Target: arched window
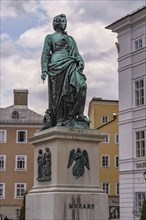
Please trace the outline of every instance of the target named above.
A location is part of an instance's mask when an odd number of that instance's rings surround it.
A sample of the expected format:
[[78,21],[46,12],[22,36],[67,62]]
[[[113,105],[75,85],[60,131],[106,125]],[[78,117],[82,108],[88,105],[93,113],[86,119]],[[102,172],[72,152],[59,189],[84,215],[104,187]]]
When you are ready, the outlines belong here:
[[19,113],[17,111],[13,111],[12,114],[12,118],[14,119],[18,119],[19,117]]

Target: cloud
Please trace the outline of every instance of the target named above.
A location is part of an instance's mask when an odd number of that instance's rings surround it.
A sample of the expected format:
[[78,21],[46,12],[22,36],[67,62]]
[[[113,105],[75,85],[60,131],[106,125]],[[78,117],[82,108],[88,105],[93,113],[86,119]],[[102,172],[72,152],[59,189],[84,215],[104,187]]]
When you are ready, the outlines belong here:
[[48,27],[46,26],[37,26],[39,27],[29,29],[29,30],[25,32],[21,35],[20,34],[18,41],[17,39],[17,44],[23,48],[35,48],[33,49],[40,47],[42,47],[44,39],[47,34],[48,30],[47,31]]
[[10,0],[8,1],[2,0],[1,5],[1,16],[4,17],[12,17],[23,16],[27,14],[28,13],[35,11],[39,5],[39,0],[38,2],[30,0],[20,0],[22,1],[14,0]]

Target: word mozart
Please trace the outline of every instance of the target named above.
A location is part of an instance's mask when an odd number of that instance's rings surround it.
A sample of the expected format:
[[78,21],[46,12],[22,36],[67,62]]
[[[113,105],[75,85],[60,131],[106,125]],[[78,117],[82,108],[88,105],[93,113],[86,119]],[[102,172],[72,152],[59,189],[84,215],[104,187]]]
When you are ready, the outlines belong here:
[[95,205],[96,204],[82,204],[72,203],[74,204],[69,204],[69,209],[94,209]]

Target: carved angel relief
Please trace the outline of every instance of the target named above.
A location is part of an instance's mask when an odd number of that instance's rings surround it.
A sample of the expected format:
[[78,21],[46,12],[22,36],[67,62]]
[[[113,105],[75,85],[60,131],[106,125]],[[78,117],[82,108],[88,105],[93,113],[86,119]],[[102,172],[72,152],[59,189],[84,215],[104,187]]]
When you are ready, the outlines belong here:
[[81,177],[82,176],[83,176],[85,171],[84,167],[85,165],[87,169],[90,170],[89,161],[88,154],[86,150],[83,150],[83,153],[79,147],[76,151],[76,153],[74,149],[72,150],[71,151],[69,157],[67,169],[68,167],[69,169],[75,160],[75,163],[72,169],[72,173],[74,177],[75,176],[77,178]]

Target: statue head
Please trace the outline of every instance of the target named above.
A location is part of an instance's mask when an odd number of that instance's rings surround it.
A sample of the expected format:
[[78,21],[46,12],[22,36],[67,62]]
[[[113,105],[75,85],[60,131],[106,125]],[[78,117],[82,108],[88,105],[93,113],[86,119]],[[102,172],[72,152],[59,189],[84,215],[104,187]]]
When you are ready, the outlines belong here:
[[39,149],[38,152],[40,154],[42,154],[43,153],[42,149]]
[[46,152],[50,152],[50,149],[47,147],[45,148]]
[[64,14],[60,14],[60,15],[55,16],[53,20],[53,26],[54,30],[59,30],[64,31],[66,28],[67,24],[67,20],[65,15]]

